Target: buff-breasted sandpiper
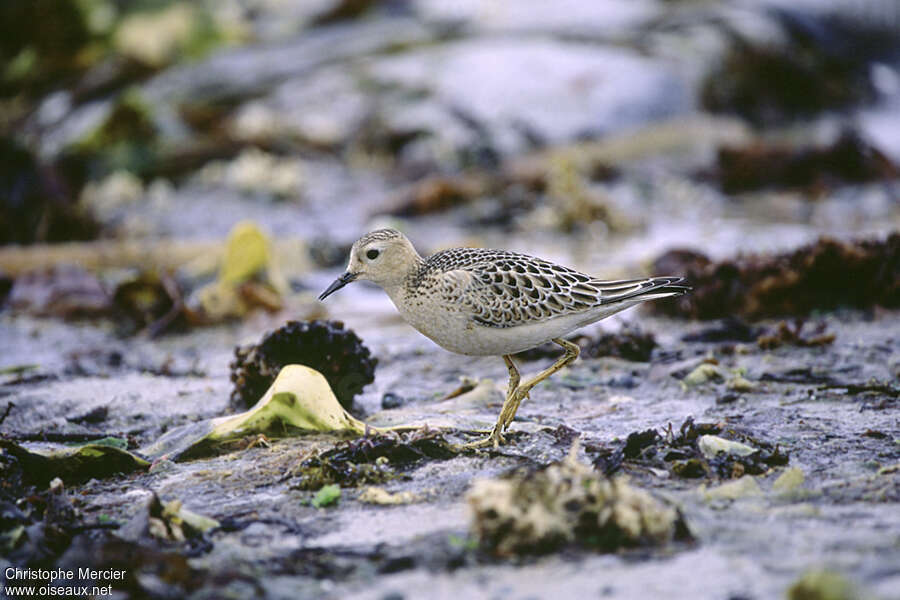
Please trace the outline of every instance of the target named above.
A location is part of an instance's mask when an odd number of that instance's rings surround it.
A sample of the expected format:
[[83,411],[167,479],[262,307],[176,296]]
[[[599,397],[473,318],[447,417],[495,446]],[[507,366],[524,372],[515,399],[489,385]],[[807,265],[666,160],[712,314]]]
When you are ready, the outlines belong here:
[[[351,248],[348,269],[319,296],[320,301],[354,280],[369,280],[384,289],[406,322],[446,350],[465,355],[502,355],[509,372],[509,383],[503,408],[489,437],[469,445],[473,447],[496,446],[503,442],[502,433],[511,423],[521,402],[534,386],[575,360],[580,347],[562,337],[580,328],[645,301],[680,295],[688,290],[681,277],[659,277],[623,280],[601,280],[539,258],[506,251],[475,248],[456,248],[442,251],[423,259],[403,234],[393,229],[381,229],[362,236]],[[564,349],[564,355],[548,368],[523,383],[511,355],[537,346],[551,340]]]

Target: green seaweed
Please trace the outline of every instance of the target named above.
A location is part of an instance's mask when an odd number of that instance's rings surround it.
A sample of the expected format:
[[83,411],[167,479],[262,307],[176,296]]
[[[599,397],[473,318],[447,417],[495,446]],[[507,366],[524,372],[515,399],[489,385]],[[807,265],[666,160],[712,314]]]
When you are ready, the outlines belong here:
[[316,494],[310,503],[317,508],[323,508],[337,503],[341,496],[341,487],[335,484],[330,484],[322,487]]

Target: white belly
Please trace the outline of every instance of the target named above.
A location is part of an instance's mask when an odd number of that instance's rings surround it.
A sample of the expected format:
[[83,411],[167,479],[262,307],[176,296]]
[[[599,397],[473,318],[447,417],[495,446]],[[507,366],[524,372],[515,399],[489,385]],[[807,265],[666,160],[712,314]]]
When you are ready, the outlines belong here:
[[410,325],[448,351],[464,355],[491,356],[514,354],[538,346],[555,338],[564,336],[581,327],[607,316],[599,311],[589,314],[585,313],[561,316],[541,322],[505,328],[488,327],[477,324],[466,314],[444,310],[422,312],[404,310],[397,306],[400,313]]
[[482,326],[476,323],[468,313],[457,310],[455,306],[444,306],[435,302],[406,302],[401,288],[385,289],[406,322],[446,350],[459,354],[480,356],[513,354],[538,346],[555,338],[562,337],[580,328],[639,303],[644,299],[636,299],[632,302],[624,302],[609,306],[598,306],[583,312],[555,317],[543,321],[503,328]]

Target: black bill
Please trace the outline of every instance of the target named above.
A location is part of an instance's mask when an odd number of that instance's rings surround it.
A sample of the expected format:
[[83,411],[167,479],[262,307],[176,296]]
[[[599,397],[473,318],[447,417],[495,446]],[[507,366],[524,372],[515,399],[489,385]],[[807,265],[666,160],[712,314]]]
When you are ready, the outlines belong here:
[[356,279],[357,274],[345,272],[334,281],[329,286],[318,298],[320,302],[330,295]]

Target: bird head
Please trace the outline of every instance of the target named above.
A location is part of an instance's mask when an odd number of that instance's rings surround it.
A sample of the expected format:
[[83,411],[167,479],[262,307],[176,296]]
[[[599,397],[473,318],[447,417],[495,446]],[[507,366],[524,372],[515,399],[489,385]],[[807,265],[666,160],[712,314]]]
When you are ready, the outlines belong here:
[[392,229],[381,229],[369,233],[357,240],[352,246],[347,270],[340,276],[319,296],[319,300],[323,300],[328,296],[348,284],[356,280],[370,281],[385,289],[400,285],[406,278],[411,268],[418,263],[421,259],[409,240],[401,233]]

